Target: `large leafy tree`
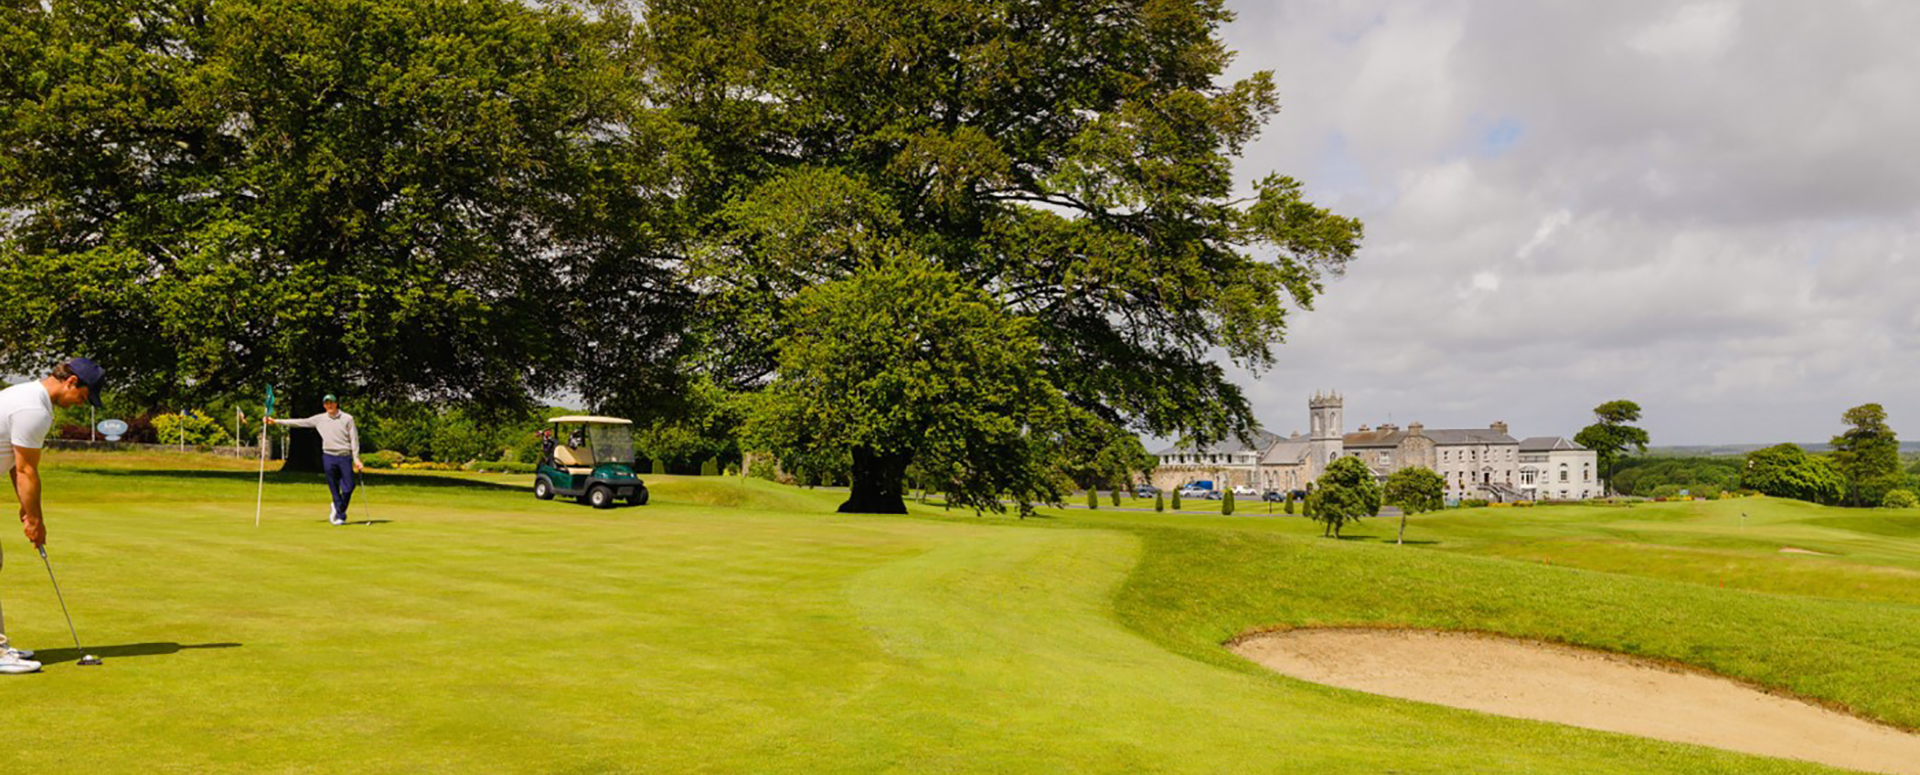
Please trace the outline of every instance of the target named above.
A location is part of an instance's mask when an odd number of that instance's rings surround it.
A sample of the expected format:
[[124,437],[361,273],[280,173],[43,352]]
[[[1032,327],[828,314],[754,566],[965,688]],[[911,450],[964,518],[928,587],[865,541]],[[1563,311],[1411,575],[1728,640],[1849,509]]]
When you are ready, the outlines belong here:
[[1007,315],[990,297],[959,276],[915,255],[886,256],[846,279],[801,291],[790,310],[792,334],[781,342],[778,377],[747,417],[747,440],[814,480],[852,471],[852,491],[840,511],[858,513],[905,513],[902,485],[909,464],[940,485],[950,504],[1000,512],[1002,494],[1011,495],[1024,516],[1035,501],[1058,503],[1061,497],[1047,464],[1068,410],[1058,391],[1037,367],[1040,349],[1030,321]]
[[1641,409],[1637,403],[1622,399],[1601,404],[1594,409],[1596,422],[1576,433],[1575,442],[1595,452],[1598,464],[1605,475],[1608,488],[1612,488],[1614,468],[1629,448],[1644,454],[1650,439],[1646,431],[1630,424],[1641,419]]
[[[811,0],[773,5],[757,0],[650,0],[644,3],[651,103],[659,105],[699,146],[681,182],[682,207],[706,214],[686,264],[711,313],[703,317],[704,366],[730,384],[754,388],[773,378],[782,339],[796,334],[785,308],[804,288],[853,275],[889,248],[912,251],[959,275],[1007,313],[1027,320],[1038,347],[1035,368],[1075,406],[1118,428],[1206,440],[1250,432],[1249,404],[1214,359],[1218,355],[1253,369],[1270,367],[1289,312],[1311,307],[1325,273],[1338,271],[1358,248],[1361,224],[1309,204],[1293,179],[1269,175],[1236,192],[1231,160],[1278,108],[1269,73],[1222,83],[1230,55],[1217,33],[1230,16],[1219,0],[1139,0],[1086,4],[999,0]],[[898,460],[855,461],[853,477],[892,476]]]
[[1344,524],[1378,514],[1383,502],[1382,491],[1372,472],[1360,458],[1349,456],[1335,459],[1316,481],[1314,490],[1308,494],[1306,506],[1310,517],[1323,523],[1323,534],[1338,538]]
[[[279,383],[287,411],[315,411],[325,391],[357,400],[455,400],[498,409],[565,385],[595,397],[648,380],[645,363],[677,348],[679,294],[662,259],[676,221],[660,192],[668,176],[656,150],[674,143],[632,96],[627,23],[611,5],[590,16],[555,3],[538,7],[502,0],[52,0],[8,3],[0,11],[0,209],[8,219],[0,247],[0,368],[22,369],[61,354],[87,353],[110,367],[118,387],[153,401],[192,400]],[[289,465],[309,463],[318,441],[308,433]]]
[[1075,408],[1069,413],[1067,430],[1063,437],[1063,445],[1054,454],[1056,468],[1074,487],[1092,490],[1109,488],[1115,491],[1115,497],[1138,477],[1143,478],[1155,467],[1157,459],[1146,450],[1139,437],[1103,420],[1087,410]]
[[1404,543],[1404,533],[1409,515],[1439,510],[1444,507],[1445,481],[1441,475],[1429,468],[1416,466],[1396,470],[1388,476],[1383,485],[1383,503],[1397,507],[1402,513],[1396,544]]
[[1850,506],[1878,506],[1887,492],[1899,488],[1905,479],[1900,470],[1899,447],[1895,432],[1888,426],[1886,412],[1880,404],[1868,403],[1848,409],[1841,419],[1851,427],[1832,439],[1834,465],[1846,482],[1846,504]]
[[1785,443],[1749,453],[1741,479],[1741,486],[1772,496],[1797,499],[1824,504],[1839,503],[1845,492],[1845,480],[1828,459],[1809,454],[1795,444]]

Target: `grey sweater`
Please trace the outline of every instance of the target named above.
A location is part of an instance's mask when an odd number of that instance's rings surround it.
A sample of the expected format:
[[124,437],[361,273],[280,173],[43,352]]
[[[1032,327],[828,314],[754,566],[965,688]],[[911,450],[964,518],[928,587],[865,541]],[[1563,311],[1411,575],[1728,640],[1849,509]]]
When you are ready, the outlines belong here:
[[322,439],[322,450],[325,454],[339,456],[350,456],[359,463],[359,445],[354,417],[343,411],[335,415],[320,413],[305,419],[292,419],[276,420],[282,426],[313,428],[318,431]]

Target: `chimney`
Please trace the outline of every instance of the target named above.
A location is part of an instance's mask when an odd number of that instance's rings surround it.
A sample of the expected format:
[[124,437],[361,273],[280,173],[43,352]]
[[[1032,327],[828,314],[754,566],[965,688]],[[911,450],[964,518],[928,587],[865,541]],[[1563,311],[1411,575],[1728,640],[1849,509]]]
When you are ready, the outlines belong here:
[[1497,433],[1504,434],[1508,434],[1508,425],[1503,421],[1496,421],[1491,424],[1491,429]]
[[1398,426],[1391,423],[1386,423],[1379,426],[1379,431],[1390,433],[1398,430]]
[[1412,436],[1422,436],[1424,427],[1422,423],[1418,422],[1412,422],[1408,427],[1408,433]]
[[1363,424],[1358,428],[1358,432],[1362,433],[1366,433],[1370,431],[1369,425]]

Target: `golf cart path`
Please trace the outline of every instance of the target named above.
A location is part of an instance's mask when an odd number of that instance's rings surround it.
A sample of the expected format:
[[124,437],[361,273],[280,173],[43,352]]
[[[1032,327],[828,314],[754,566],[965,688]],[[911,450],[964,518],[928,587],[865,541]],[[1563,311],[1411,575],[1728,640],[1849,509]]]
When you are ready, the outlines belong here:
[[1704,674],[1687,672],[1610,653],[1474,634],[1382,629],[1299,629],[1250,636],[1228,644],[1233,652],[1280,673],[1300,679],[1370,693],[1485,712],[1873,772],[1920,775],[1920,736]]

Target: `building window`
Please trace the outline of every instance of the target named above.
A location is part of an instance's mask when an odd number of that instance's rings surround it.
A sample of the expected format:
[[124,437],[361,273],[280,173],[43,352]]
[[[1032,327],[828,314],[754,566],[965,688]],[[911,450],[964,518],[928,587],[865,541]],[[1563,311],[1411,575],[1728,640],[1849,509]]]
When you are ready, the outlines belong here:
[[1565,464],[1562,464],[1559,470],[1559,481],[1564,482],[1569,482],[1569,472]]

